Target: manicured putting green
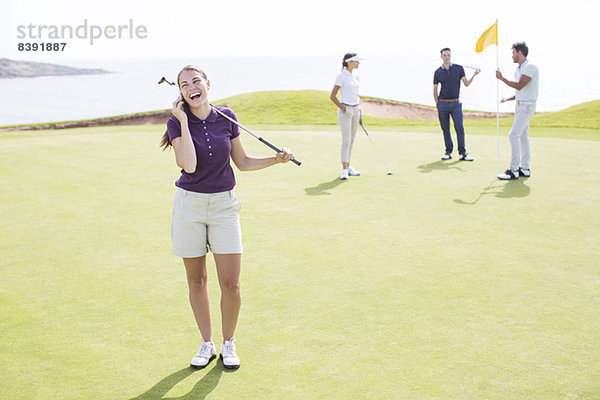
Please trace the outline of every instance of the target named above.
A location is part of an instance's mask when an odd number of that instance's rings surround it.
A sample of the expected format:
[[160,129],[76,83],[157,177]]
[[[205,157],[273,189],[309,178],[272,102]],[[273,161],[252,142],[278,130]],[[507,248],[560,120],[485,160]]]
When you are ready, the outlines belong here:
[[[438,160],[443,151],[440,133],[368,130],[394,174],[389,176],[364,135],[358,135],[352,163],[363,175],[339,182],[339,135],[336,128],[265,131],[265,137],[277,145],[291,147],[304,165],[281,165],[262,171],[237,173],[245,249],[242,278],[243,308],[237,332],[241,369],[229,374],[217,361],[201,372],[187,368],[200,343],[187,298],[187,289],[181,260],[170,254],[170,212],[177,171],[172,152],[160,153],[155,146],[165,127],[150,126],[0,134],[0,244],[0,331],[1,397],[19,399],[197,399],[600,399],[600,297],[600,218],[599,141],[533,137],[533,177],[511,182],[496,181],[496,137],[467,135],[468,150],[476,159],[474,163]],[[209,281],[216,341],[221,341],[216,275],[211,259]],[[249,153],[268,156],[271,151],[248,136],[242,136]],[[501,137],[501,171],[509,159],[506,136]]]

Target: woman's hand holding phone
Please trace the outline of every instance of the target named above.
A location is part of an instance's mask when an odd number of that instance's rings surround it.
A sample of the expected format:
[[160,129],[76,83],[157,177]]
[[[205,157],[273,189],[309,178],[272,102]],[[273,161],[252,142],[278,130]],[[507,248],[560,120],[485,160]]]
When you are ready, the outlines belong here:
[[184,101],[181,95],[173,102],[173,107],[172,112],[175,117],[181,122],[187,122],[187,116],[184,110]]

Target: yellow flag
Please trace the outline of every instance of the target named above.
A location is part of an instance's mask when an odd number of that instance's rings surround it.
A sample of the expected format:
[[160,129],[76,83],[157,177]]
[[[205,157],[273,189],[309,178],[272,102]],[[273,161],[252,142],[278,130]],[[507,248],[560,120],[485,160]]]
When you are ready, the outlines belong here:
[[488,29],[484,32],[478,40],[476,44],[476,53],[480,53],[487,47],[494,44],[498,45],[498,37],[497,28],[498,20]]

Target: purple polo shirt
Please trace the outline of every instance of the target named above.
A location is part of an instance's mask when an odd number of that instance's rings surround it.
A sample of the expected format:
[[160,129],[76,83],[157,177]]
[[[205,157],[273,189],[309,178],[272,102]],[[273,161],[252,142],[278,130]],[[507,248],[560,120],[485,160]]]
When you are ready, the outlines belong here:
[[[189,191],[204,193],[216,193],[231,190],[235,187],[235,177],[230,163],[231,145],[231,140],[240,135],[238,126],[221,116],[213,108],[206,119],[202,120],[192,114],[186,105],[185,110],[187,115],[189,128],[196,152],[197,162],[196,170],[192,173],[188,173],[181,169],[181,177],[176,181],[176,186]],[[181,136],[181,124],[174,115],[166,122],[170,141]],[[233,119],[237,121],[235,113],[230,108],[216,107],[221,111]]]

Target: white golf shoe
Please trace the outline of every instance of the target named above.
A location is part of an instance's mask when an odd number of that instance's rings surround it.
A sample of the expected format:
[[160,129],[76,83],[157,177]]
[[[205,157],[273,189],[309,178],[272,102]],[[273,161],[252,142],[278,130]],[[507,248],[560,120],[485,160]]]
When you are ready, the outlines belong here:
[[343,169],[340,175],[340,179],[342,180],[346,180],[348,179],[349,171],[348,169]]
[[210,342],[206,342],[203,340],[202,344],[197,354],[191,359],[190,365],[192,368],[201,369],[205,368],[212,360],[216,358],[216,348],[215,344],[211,341]]
[[515,180],[519,178],[519,171],[517,170],[515,171],[508,169],[504,172],[506,173],[500,174],[498,175],[498,179],[503,180]]
[[519,168],[518,173],[519,171],[519,176],[524,177],[529,177],[531,176],[531,172],[530,169],[527,169]]
[[235,369],[239,368],[240,364],[240,360],[236,353],[235,346],[233,342],[235,338],[231,338],[231,340],[225,341],[221,348],[221,352],[220,357],[222,359],[224,367],[227,369]]
[[360,171],[355,170],[351,165],[348,169],[348,175],[351,176],[360,176]]

